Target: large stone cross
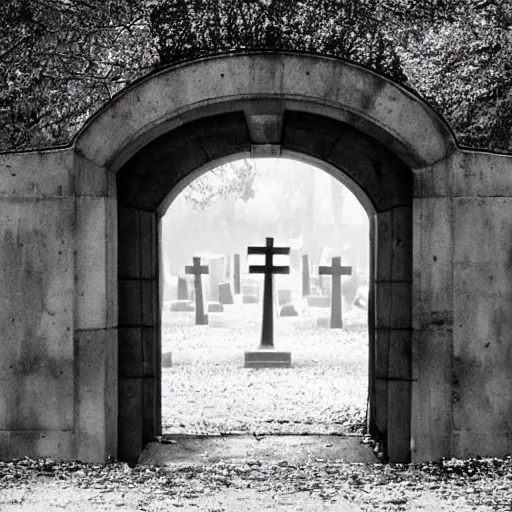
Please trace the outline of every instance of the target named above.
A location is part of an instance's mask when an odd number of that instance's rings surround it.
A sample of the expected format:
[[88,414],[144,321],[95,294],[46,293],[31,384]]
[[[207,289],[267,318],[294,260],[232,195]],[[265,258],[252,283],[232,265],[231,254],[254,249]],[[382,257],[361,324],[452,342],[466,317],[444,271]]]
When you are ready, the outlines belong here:
[[341,286],[341,275],[351,275],[352,267],[346,266],[341,266],[341,257],[332,257],[332,267],[322,266],[319,267],[319,274],[325,274],[332,275],[331,309],[331,328],[343,328],[342,313]]
[[193,257],[193,266],[186,266],[185,270],[187,274],[193,274],[194,276],[195,295],[196,311],[196,325],[203,325],[207,324],[207,318],[205,317],[204,310],[201,275],[209,273],[207,265],[200,265],[200,257]]
[[273,265],[273,256],[289,254],[291,248],[279,247],[273,247],[274,238],[266,238],[266,247],[248,247],[248,254],[265,254],[265,265],[251,265],[249,268],[249,273],[263,273],[264,275],[263,317],[261,343],[260,348],[270,349],[274,348],[273,337],[273,274],[289,274],[290,270],[289,266],[277,266]]

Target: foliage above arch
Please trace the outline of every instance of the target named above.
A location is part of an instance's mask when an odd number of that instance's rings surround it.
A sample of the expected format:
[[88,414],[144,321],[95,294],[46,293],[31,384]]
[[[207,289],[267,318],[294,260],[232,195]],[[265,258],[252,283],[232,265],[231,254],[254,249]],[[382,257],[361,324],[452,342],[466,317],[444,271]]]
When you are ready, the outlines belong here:
[[274,49],[302,51],[308,51],[345,58],[365,65],[396,80],[404,80],[398,56],[393,46],[391,36],[387,34],[379,12],[380,0],[303,0],[296,2],[285,0],[264,0],[248,2],[244,0],[164,0],[151,11],[151,29],[157,45],[160,62],[166,64],[181,60],[203,56],[215,52],[237,50]]
[[197,56],[237,49],[287,49],[312,51],[345,58],[369,67],[415,89],[449,121],[462,145],[512,152],[512,61],[509,50],[512,46],[512,3],[501,0],[313,0],[284,0],[9,0],[0,4],[0,150],[14,150],[68,143],[87,118],[117,92],[135,79],[162,65]]

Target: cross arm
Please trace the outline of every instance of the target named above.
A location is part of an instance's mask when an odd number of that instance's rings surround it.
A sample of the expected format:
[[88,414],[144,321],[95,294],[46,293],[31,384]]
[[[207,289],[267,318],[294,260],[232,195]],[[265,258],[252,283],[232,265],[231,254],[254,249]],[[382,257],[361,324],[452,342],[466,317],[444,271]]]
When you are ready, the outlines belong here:
[[291,269],[287,266],[273,266],[269,267],[264,265],[254,265],[249,267],[249,273],[266,273],[268,272],[274,274],[289,274]]
[[273,255],[286,255],[290,253],[290,248],[280,247],[248,247],[248,253],[249,255],[254,254],[265,254],[270,251]]
[[207,265],[202,265],[204,266],[187,266],[186,265],[185,270],[187,274],[208,274],[209,270]]

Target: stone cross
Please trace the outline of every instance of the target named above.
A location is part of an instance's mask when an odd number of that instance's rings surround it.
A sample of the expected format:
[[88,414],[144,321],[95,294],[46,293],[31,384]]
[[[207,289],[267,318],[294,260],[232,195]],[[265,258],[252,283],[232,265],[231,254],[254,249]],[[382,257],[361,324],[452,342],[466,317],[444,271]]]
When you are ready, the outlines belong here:
[[261,344],[260,348],[270,349],[274,348],[273,337],[273,274],[289,274],[290,270],[289,266],[273,266],[273,255],[280,255],[289,254],[291,248],[279,247],[273,247],[274,238],[266,238],[266,247],[248,247],[248,254],[265,254],[265,265],[251,265],[249,268],[249,273],[264,273],[263,317]]
[[209,274],[208,266],[204,265],[202,267],[200,263],[201,257],[193,257],[193,266],[186,266],[185,270],[187,274],[193,274],[194,276],[195,297],[196,309],[196,325],[207,325],[207,317],[205,317],[204,310],[201,274]]
[[302,296],[304,297],[310,294],[310,278],[309,259],[307,253],[302,256]]
[[319,267],[319,275],[326,274],[332,275],[331,311],[331,328],[343,328],[342,315],[341,284],[341,275],[351,275],[352,267],[346,266],[341,266],[341,257],[332,257],[332,267],[322,266]]

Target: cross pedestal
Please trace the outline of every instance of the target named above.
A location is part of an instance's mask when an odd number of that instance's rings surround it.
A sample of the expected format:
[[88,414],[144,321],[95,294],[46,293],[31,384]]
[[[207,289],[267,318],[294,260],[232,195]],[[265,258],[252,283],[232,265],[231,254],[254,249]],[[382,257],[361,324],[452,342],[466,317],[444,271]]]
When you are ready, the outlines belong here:
[[352,267],[345,267],[341,266],[341,257],[332,257],[332,267],[322,266],[319,267],[319,275],[327,274],[332,276],[331,308],[331,328],[343,328],[342,315],[341,284],[341,275],[351,275]]
[[273,368],[287,368],[291,367],[291,353],[289,352],[275,350],[273,338],[274,297],[273,296],[273,274],[289,274],[290,270],[288,266],[274,266],[272,262],[274,255],[281,254],[289,254],[290,248],[278,247],[273,247],[273,238],[266,238],[266,247],[248,247],[248,254],[265,254],[265,264],[250,266],[249,273],[264,273],[263,314],[261,343],[257,351],[246,351],[244,355],[244,367],[249,368],[258,368],[262,367]]
[[193,274],[194,276],[195,299],[196,321],[196,325],[208,325],[208,317],[204,313],[204,307],[201,274],[208,274],[208,265],[201,266],[199,257],[193,257],[193,266],[186,266],[185,270],[187,274]]

